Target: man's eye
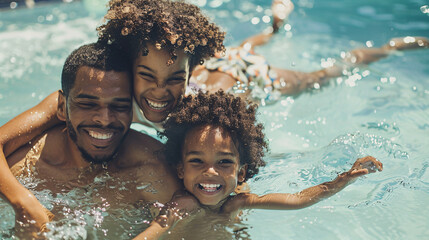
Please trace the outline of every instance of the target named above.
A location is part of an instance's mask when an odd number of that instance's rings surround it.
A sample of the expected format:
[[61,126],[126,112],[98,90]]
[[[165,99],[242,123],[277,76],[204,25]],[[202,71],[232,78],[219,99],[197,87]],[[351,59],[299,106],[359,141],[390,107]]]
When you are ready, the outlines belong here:
[[129,111],[131,109],[130,105],[113,105],[110,107],[114,110],[121,112]]
[[97,105],[93,103],[80,102],[82,103],[78,103],[78,106],[81,108],[88,109],[93,107]]

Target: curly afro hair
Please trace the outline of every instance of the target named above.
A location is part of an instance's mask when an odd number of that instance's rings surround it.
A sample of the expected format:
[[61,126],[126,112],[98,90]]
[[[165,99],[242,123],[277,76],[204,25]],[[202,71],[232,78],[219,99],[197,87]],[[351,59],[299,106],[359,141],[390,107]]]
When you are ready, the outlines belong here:
[[225,36],[225,32],[221,31],[218,26],[210,22],[197,6],[180,1],[160,0],[110,0],[108,13],[104,17],[108,22],[97,28],[100,41],[118,45],[118,47],[122,48],[133,61],[141,51],[143,56],[148,55],[147,43],[153,44],[157,49],[166,49],[171,55],[171,59],[165,64],[169,65],[173,63],[177,57],[176,50],[182,50],[191,55],[190,64],[191,70],[198,64],[202,64],[205,58],[213,57],[216,52],[223,52],[225,49],[223,42]]
[[245,181],[258,173],[260,167],[265,165],[263,158],[264,154],[268,147],[263,131],[263,125],[256,122],[257,105],[247,102],[241,98],[219,91],[213,94],[199,92],[198,95],[186,97],[176,108],[174,112],[172,112],[164,125],[165,131],[159,135],[167,138],[165,149],[167,159],[175,166],[182,161],[182,149],[184,140],[188,132],[192,129],[198,126],[209,125],[218,126],[229,132],[237,146],[240,158],[240,164],[247,164],[248,166]]

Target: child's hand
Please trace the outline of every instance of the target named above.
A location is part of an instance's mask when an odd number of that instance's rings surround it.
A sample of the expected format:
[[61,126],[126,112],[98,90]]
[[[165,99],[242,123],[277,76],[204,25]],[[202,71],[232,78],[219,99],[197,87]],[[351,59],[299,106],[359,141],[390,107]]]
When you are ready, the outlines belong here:
[[350,170],[348,172],[349,177],[355,178],[369,173],[373,173],[377,171],[381,171],[383,170],[383,166],[381,162],[370,156],[365,156],[367,157],[357,159]]

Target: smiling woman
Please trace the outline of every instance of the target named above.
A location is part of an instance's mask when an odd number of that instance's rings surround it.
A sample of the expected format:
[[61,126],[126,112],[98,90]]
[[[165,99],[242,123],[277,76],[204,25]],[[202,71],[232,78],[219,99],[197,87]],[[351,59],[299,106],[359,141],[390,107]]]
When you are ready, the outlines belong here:
[[149,52],[146,56],[139,55],[135,60],[133,69],[134,73],[134,96],[142,114],[135,114],[134,121],[141,121],[143,116],[150,122],[158,123],[164,121],[169,113],[174,108],[185,93],[187,82],[190,74],[189,55],[180,50],[177,53],[174,63],[167,65],[166,63],[171,59],[171,55],[167,51],[162,49],[157,49],[153,44],[148,44],[147,48]]

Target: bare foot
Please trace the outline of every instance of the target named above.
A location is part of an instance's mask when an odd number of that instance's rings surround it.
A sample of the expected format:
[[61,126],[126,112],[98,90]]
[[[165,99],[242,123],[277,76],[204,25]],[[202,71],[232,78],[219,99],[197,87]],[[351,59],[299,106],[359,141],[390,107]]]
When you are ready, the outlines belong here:
[[423,48],[429,48],[429,39],[422,37],[412,37],[409,36],[401,38],[393,38],[386,44],[380,48],[364,48],[352,50],[345,58],[344,60],[349,63],[354,64],[369,64],[373,62],[377,61],[388,56],[392,51],[396,50],[400,51],[405,50],[409,50]]
[[412,49],[425,48],[429,48],[429,39],[428,39],[424,37],[420,37],[406,36],[408,37],[398,38],[394,38],[392,39],[386,44],[381,48],[384,48],[390,50],[403,50]]
[[294,9],[294,4],[289,0],[274,0],[272,3],[273,23],[273,32],[276,33],[283,24],[284,21]]

